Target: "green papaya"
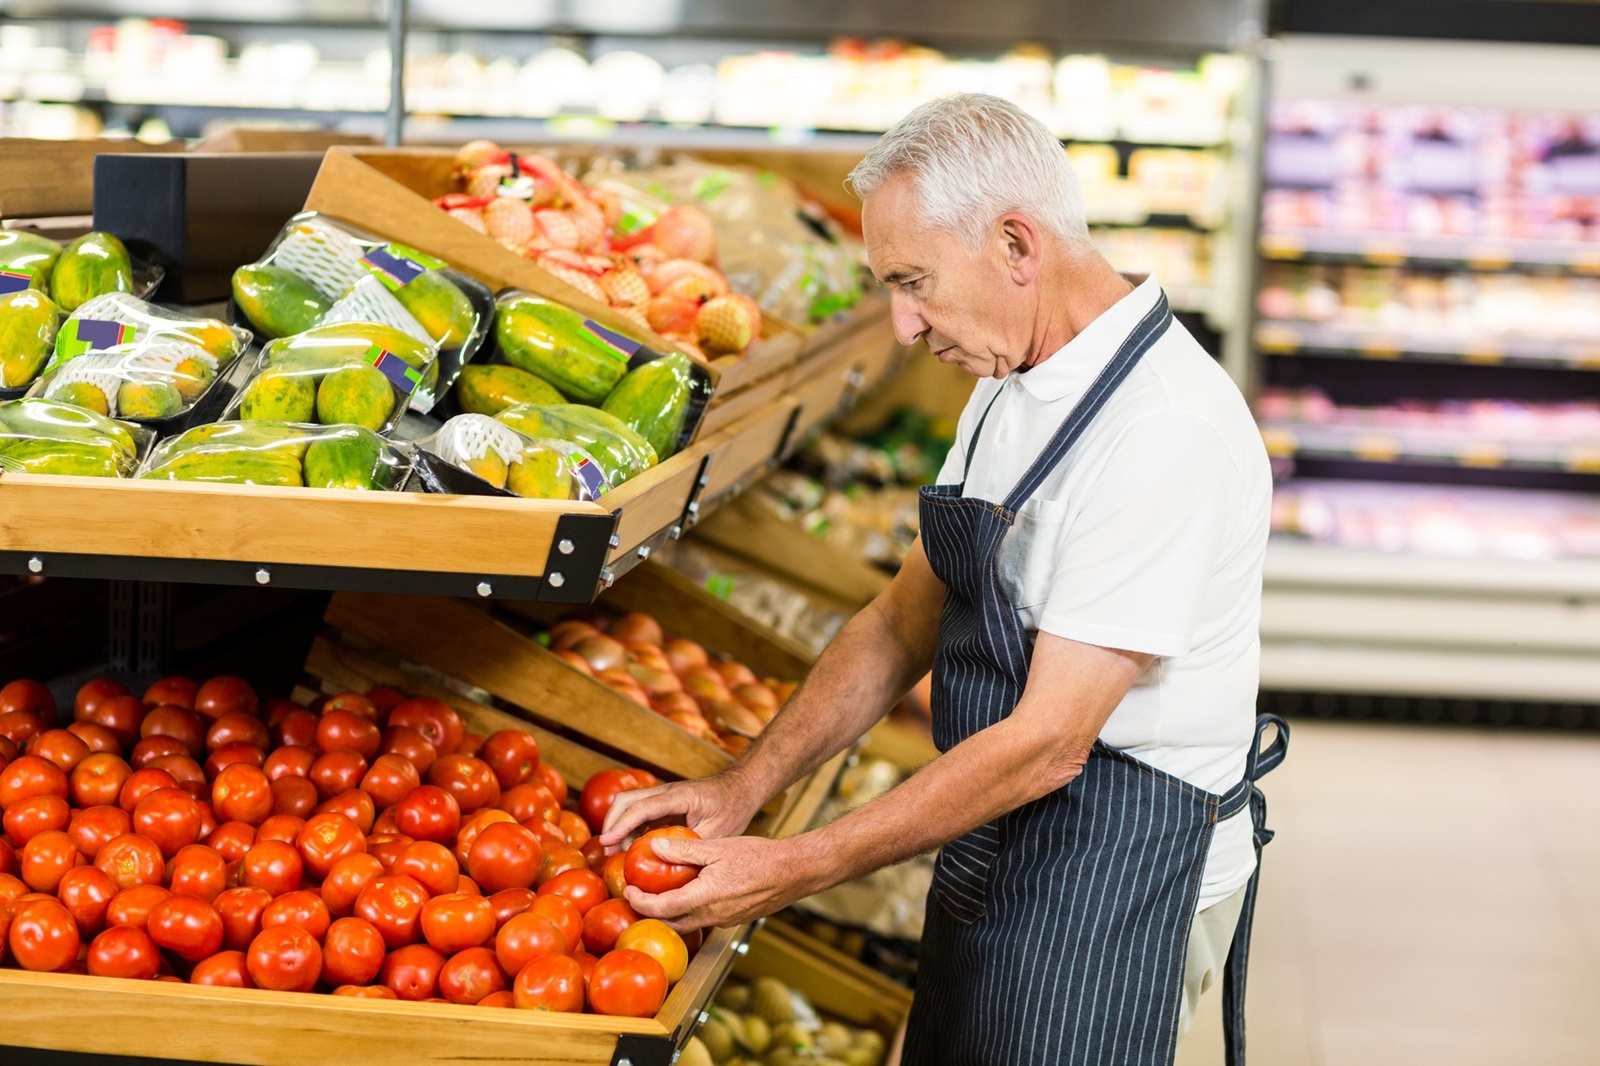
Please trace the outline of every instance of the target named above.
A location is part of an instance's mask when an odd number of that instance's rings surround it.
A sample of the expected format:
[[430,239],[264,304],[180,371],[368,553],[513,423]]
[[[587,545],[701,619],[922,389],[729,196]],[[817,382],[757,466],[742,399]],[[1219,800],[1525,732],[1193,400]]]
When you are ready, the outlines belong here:
[[676,452],[692,398],[693,380],[689,358],[678,351],[659,358],[643,364],[628,373],[604,400],[599,408],[629,425],[652,446],[658,458],[663,459]]
[[246,421],[267,421],[309,423],[315,421],[316,407],[316,382],[314,376],[305,373],[268,367],[248,384],[240,400],[239,417]]
[[656,464],[656,456],[650,445],[630,427],[615,417],[598,409],[579,404],[541,405],[523,404],[506,409],[495,416],[498,420],[529,437],[564,440],[582,447],[594,460],[612,489]]
[[396,393],[389,379],[378,369],[369,365],[351,365],[330,372],[322,380],[316,392],[316,419],[324,425],[351,424],[375,431],[380,431],[396,411]]
[[323,371],[356,364],[370,364],[375,349],[393,354],[414,370],[425,370],[435,361],[436,349],[399,330],[381,324],[362,322],[346,322],[317,326],[295,336],[285,338],[269,346],[266,357],[272,365]]
[[75,406],[40,398],[26,398],[21,400],[0,403],[0,426],[19,438],[33,437],[98,444],[109,443],[114,445],[125,460],[130,462],[137,458],[138,446],[133,426]]
[[226,366],[243,351],[244,345],[240,343],[240,336],[219,319],[200,319],[192,322],[163,324],[151,331],[155,335],[178,336],[190,341],[204,350],[222,365]]
[[117,448],[109,442],[94,443],[36,438],[12,443],[5,449],[5,456],[19,470],[26,473],[110,477],[119,477],[125,464]]
[[502,365],[469,365],[461,369],[456,386],[457,401],[464,411],[492,416],[509,407],[520,403],[559,404],[566,400],[556,388],[537,376],[512,366]]
[[51,274],[50,291],[55,303],[64,311],[69,313],[93,297],[112,292],[132,292],[134,287],[131,256],[120,240],[108,233],[92,232],[70,242],[62,252]]
[[216,370],[201,357],[191,357],[182,360],[175,366],[172,383],[185,403],[192,404],[199,400],[216,378]]
[[292,453],[281,450],[255,451],[205,451],[182,452],[145,473],[142,478],[291,487],[301,487],[305,484],[299,460]]
[[435,270],[428,270],[394,291],[394,296],[442,348],[450,349],[459,348],[469,339],[477,323],[477,312],[466,293],[445,275]]
[[34,288],[0,296],[0,387],[13,388],[28,385],[37,377],[52,352],[61,317],[58,308],[48,296]]
[[109,415],[110,407],[110,399],[100,387],[87,381],[77,381],[57,386],[48,392],[46,397],[57,402],[73,405],[103,416]]
[[117,404],[119,417],[135,421],[157,420],[172,417],[181,413],[184,407],[183,396],[174,384],[158,379],[124,381],[118,389]]
[[304,461],[305,482],[308,487],[365,490],[378,490],[384,487],[378,481],[379,472],[385,469],[382,462],[382,440],[374,434],[363,432],[352,432],[313,441],[306,450]]
[[502,353],[511,365],[537,375],[559,389],[568,399],[586,403],[599,403],[623,378],[631,354],[607,340],[600,327],[575,311],[541,297],[525,294],[509,298],[499,303],[496,319],[496,337]]
[[270,265],[253,264],[239,267],[232,276],[232,291],[235,303],[261,337],[272,339],[301,333],[313,327],[330,308],[330,303],[315,287],[288,270]]
[[536,444],[524,449],[519,461],[511,464],[505,486],[510,492],[526,498],[567,500],[573,497],[571,471],[564,454],[552,448]]
[[0,230],[0,270],[26,271],[32,275],[31,288],[38,290],[47,290],[53,269],[62,252],[62,245],[56,241],[38,234],[19,230]]

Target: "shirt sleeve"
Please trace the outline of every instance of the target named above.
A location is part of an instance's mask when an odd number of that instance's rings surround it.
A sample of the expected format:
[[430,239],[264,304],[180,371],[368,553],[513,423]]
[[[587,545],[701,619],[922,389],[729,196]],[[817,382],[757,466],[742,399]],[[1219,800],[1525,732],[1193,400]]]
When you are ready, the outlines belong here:
[[1223,441],[1213,428],[1190,416],[1163,414],[1138,422],[1117,442],[1097,478],[1084,489],[1086,500],[1060,536],[1055,569],[1039,624],[1040,631],[1085,643],[1160,656],[1178,656],[1190,652],[1203,597],[1217,566],[1239,493],[1238,473]]

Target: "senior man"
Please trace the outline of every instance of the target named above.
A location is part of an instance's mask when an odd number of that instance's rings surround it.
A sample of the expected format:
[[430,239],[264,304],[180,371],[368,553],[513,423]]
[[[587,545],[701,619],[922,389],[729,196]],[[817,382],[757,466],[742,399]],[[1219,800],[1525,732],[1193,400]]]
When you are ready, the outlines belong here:
[[[688,928],[736,923],[770,913],[821,889],[939,847],[904,1061],[917,1064],[1170,1064],[1199,995],[1223,970],[1230,1061],[1242,1061],[1243,979],[1264,806],[1251,782],[1283,757],[1286,729],[1263,755],[1257,745],[1258,616],[1271,487],[1266,452],[1239,391],[1172,315],[1157,281],[1120,276],[1090,244],[1080,190],[1059,142],[1038,122],[999,98],[958,94],[920,106],[879,140],[853,172],[871,269],[890,290],[895,336],[979,378],[937,485],[922,491],[921,535],[892,584],[840,632],[787,705],[741,758],[715,778],[621,794],[601,839],[614,847],[648,821],[680,818],[706,839],[657,841],[658,856],[704,867],[688,887],[654,896],[627,890],[636,911]],[[931,667],[933,734],[942,755],[895,790],[826,826],[782,841],[739,836],[764,802],[859,737]]]

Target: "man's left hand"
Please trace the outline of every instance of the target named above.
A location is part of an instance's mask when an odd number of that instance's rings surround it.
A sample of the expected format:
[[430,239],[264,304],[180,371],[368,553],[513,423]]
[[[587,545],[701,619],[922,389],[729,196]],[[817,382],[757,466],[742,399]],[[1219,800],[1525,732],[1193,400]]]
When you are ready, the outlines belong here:
[[700,865],[700,874],[685,887],[654,895],[631,886],[626,889],[625,900],[641,916],[661,919],[679,932],[733,926],[774,913],[814,891],[805,882],[791,841],[742,836],[716,839],[650,838],[656,857],[672,862]]

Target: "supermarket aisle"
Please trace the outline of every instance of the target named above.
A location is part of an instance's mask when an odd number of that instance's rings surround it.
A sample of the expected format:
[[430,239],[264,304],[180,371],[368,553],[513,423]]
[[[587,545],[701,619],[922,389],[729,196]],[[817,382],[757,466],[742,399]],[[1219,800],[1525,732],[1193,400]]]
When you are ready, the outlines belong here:
[[[1317,722],[1295,721],[1291,760],[1269,779],[1270,818],[1280,834],[1267,853],[1250,980],[1250,1062],[1258,1066],[1412,1066],[1417,1063],[1564,1066],[1600,1062],[1600,772],[1600,737]],[[1211,992],[1177,1066],[1222,1066],[1216,990]]]

